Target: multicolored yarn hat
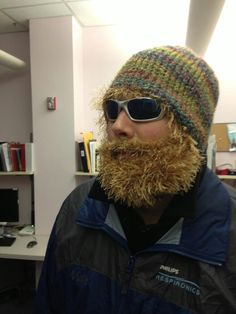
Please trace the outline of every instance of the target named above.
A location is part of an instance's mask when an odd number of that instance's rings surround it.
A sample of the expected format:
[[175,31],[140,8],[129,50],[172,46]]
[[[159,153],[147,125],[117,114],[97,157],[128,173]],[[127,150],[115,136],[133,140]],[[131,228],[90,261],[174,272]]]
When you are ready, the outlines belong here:
[[123,89],[138,93],[142,95],[151,97],[156,96],[161,97],[174,115],[175,119],[183,126],[185,126],[192,137],[197,141],[199,150],[204,152],[206,148],[211,125],[219,94],[218,83],[213,71],[205,61],[188,48],[176,46],[164,46],[156,48],[144,50],[132,56],[125,64],[118,73],[105,95],[116,95],[118,90],[122,91]]

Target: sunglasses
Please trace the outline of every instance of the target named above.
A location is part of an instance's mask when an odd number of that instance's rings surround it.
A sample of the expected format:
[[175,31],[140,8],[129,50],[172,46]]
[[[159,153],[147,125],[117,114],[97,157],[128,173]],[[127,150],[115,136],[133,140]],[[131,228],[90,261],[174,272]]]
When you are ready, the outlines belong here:
[[106,100],[104,104],[104,111],[107,119],[113,122],[117,119],[120,112],[124,110],[128,116],[130,120],[137,122],[145,122],[163,119],[164,111],[161,105],[164,102],[160,99],[156,99],[144,97],[138,97],[140,98],[135,98],[127,100],[122,101],[110,99]]

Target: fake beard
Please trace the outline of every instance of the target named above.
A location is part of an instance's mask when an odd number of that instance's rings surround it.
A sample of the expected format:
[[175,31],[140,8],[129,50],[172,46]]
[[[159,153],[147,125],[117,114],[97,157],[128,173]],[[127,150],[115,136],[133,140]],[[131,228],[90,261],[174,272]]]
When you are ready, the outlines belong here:
[[109,199],[120,202],[132,207],[153,207],[157,201],[158,198],[164,195],[171,195],[180,194],[189,190],[201,166],[202,158],[192,138],[186,134],[171,134],[167,138],[152,142],[145,142],[122,139],[110,141],[106,140],[100,147],[100,173],[98,178]]

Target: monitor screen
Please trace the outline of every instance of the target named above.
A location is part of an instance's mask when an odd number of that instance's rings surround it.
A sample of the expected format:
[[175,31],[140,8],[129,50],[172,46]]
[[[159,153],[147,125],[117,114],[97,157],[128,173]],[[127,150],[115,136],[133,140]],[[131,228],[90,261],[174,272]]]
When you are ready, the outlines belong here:
[[19,208],[18,189],[16,188],[0,188],[0,222],[18,222],[19,220]]

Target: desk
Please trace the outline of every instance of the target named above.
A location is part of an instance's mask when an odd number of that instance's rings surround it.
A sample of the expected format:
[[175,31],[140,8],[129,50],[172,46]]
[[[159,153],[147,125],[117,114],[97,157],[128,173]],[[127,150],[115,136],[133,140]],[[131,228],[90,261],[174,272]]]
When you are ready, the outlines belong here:
[[[0,258],[17,259],[31,260],[38,261],[43,261],[44,259],[45,254],[49,237],[48,235],[22,236],[17,235],[15,241],[12,245],[7,247],[5,246],[0,247]],[[35,246],[31,248],[27,248],[26,246],[29,241],[34,240],[35,240],[35,237],[38,243]]]
[[218,175],[219,178],[222,179],[232,180],[236,180],[236,175]]
[[[17,235],[15,241],[11,246],[7,247],[0,247],[0,258],[11,259],[16,259],[31,260],[37,262],[35,263],[36,271],[36,288],[37,286],[40,275],[42,266],[42,263],[44,259],[48,241],[49,237],[48,235],[21,236]],[[26,246],[28,242],[36,239],[38,243],[34,247],[30,248],[27,248]]]
[[236,175],[218,175],[218,176],[222,182],[224,182],[229,185],[233,187],[234,188],[236,188]]

